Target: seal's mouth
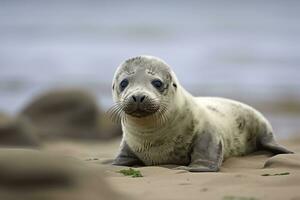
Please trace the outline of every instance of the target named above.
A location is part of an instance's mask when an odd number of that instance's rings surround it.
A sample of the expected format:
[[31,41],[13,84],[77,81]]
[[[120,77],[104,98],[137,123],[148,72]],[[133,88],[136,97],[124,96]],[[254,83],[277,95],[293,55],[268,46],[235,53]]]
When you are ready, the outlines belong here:
[[139,93],[137,94],[135,94],[127,98],[123,102],[123,110],[126,114],[131,116],[140,118],[149,116],[155,113],[159,110],[160,104],[161,103],[157,100],[146,95]]
[[152,115],[156,113],[158,109],[153,110],[149,110],[138,108],[132,111],[127,111],[125,110],[124,112],[129,115],[133,117],[140,118],[146,117]]

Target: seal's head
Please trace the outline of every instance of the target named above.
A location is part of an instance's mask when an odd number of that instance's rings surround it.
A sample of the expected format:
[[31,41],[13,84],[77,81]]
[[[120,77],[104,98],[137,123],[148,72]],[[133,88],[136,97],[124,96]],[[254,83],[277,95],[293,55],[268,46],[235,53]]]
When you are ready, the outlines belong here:
[[116,104],[109,112],[114,116],[121,117],[125,115],[135,118],[144,118],[150,116],[163,116],[163,114],[167,109],[177,89],[177,80],[170,68],[165,62],[158,58],[150,56],[138,56],[127,60],[120,65],[116,71],[112,86],[113,98]]

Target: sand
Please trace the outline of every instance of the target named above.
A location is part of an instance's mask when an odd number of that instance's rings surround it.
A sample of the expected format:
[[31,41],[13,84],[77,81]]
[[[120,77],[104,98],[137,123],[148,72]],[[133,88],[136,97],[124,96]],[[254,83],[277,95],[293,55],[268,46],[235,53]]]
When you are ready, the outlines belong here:
[[49,143],[44,147],[45,151],[67,155],[77,158],[88,163],[92,166],[105,172],[106,178],[112,188],[124,197],[131,199],[156,200],[180,200],[184,199],[189,200],[209,199],[224,200],[286,200],[300,200],[300,140],[296,138],[280,142],[296,152],[295,154],[271,156],[269,152],[257,152],[247,156],[230,158],[224,162],[220,172],[216,173],[192,173],[180,170],[173,170],[173,166],[163,166],[141,167],[136,169],[141,171],[143,177],[137,178],[127,177],[117,172],[119,169],[127,169],[127,167],[112,166],[108,164],[118,150],[119,140],[115,140],[110,142],[92,143],[64,142]]

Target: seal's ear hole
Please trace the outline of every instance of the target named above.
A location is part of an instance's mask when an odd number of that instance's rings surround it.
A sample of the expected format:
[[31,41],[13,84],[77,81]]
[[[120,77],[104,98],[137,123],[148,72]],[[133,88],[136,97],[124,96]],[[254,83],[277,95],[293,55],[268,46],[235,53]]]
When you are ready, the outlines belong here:
[[112,88],[114,91],[115,85],[115,84],[113,84]]
[[177,88],[177,84],[175,83],[173,83],[173,87]]

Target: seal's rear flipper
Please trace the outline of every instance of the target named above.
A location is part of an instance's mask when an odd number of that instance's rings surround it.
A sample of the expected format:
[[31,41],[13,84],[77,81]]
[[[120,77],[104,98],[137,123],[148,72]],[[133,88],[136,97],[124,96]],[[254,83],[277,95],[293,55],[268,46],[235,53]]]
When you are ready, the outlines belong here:
[[269,135],[268,135],[261,137],[259,141],[259,145],[261,149],[269,151],[275,154],[291,154],[295,153],[282,146],[278,144],[275,140],[273,136],[273,134]]
[[291,154],[295,153],[291,151],[280,145],[276,143],[264,143],[266,144],[262,144],[262,148],[266,150],[270,151],[275,154]]

